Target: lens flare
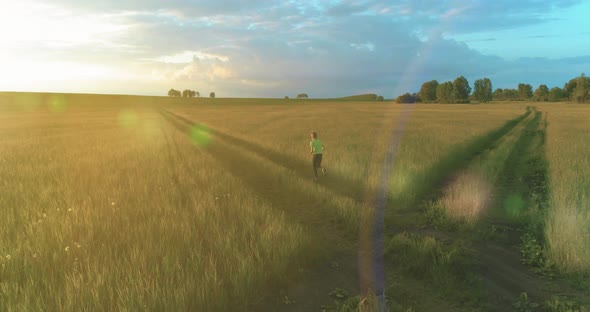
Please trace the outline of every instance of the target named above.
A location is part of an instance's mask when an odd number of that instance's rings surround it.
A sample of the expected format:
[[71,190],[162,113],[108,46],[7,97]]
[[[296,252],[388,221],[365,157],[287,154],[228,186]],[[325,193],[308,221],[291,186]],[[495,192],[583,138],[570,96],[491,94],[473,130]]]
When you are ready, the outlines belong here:
[[189,133],[190,138],[193,144],[199,147],[205,147],[209,144],[211,140],[211,136],[210,131],[208,128],[203,125],[197,124],[195,124],[190,128]]
[[130,110],[124,110],[119,113],[118,117],[118,121],[120,126],[128,129],[131,129],[136,127],[138,123],[138,117],[136,113],[134,111]]
[[505,211],[507,215],[511,217],[518,217],[523,210],[525,205],[525,202],[521,196],[517,195],[509,195],[504,201],[503,206]]
[[[383,262],[383,234],[384,212],[386,206],[391,206],[388,197],[387,187],[390,182],[393,165],[396,157],[398,146],[404,134],[406,124],[414,107],[411,103],[403,106],[402,111],[397,120],[389,120],[383,124],[384,129],[383,133],[388,142],[384,160],[381,164],[381,171],[383,175],[377,192],[368,192],[366,203],[373,203],[373,213],[366,216],[367,220],[362,220],[360,225],[359,276],[361,280],[361,293],[366,294],[372,291],[375,295],[379,302],[378,311],[386,311],[385,286],[385,276]],[[423,72],[434,51],[433,40],[424,41],[424,46],[414,59],[410,61],[404,69],[400,82],[394,87],[394,96],[404,93],[428,72]],[[431,29],[432,37],[436,38],[445,29],[451,21],[452,15],[442,18],[443,23]],[[395,207],[387,207],[390,211]],[[395,122],[393,128],[391,122]],[[369,256],[365,256],[368,252]]]
[[65,111],[66,109],[66,103],[65,99],[63,95],[51,95],[49,99],[48,103],[47,103],[49,111],[53,113],[60,113]]

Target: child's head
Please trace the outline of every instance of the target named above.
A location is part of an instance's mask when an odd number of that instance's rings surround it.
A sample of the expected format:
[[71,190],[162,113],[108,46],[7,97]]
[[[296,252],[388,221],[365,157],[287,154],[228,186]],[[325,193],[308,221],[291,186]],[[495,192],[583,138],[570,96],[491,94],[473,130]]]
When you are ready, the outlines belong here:
[[311,132],[310,135],[311,138],[313,139],[317,139],[317,132]]

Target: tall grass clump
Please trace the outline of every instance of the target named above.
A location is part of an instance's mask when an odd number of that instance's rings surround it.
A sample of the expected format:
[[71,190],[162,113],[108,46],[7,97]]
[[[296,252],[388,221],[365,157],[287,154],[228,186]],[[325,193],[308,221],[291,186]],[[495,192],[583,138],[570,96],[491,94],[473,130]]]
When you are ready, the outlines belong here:
[[590,134],[588,130],[590,117],[590,112],[584,105],[567,105],[567,107],[554,108],[548,107],[547,152],[550,194],[549,209],[547,213],[546,225],[547,253],[550,259],[560,269],[567,272],[590,272],[590,193],[590,149]]

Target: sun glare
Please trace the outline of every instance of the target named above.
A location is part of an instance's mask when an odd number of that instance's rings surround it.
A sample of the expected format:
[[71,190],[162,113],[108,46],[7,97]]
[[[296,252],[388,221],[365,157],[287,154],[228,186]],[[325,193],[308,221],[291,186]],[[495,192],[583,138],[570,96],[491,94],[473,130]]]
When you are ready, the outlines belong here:
[[[50,85],[59,82],[53,87],[58,87],[66,81],[73,82],[80,79],[91,78],[105,79],[111,77],[112,71],[104,66],[88,64],[64,60],[59,62],[48,62],[48,58],[61,48],[67,47],[74,48],[92,44],[97,46],[108,44],[110,40],[123,33],[130,26],[114,23],[106,16],[98,15],[78,14],[61,8],[33,1],[14,1],[9,3],[3,3],[0,12],[0,66],[3,70],[0,74],[0,89],[19,89],[24,83],[31,88],[46,88]],[[39,45],[47,49],[38,49]]]
[[100,42],[125,31],[129,26],[114,23],[104,15],[77,14],[60,8],[32,1],[25,1],[16,3],[4,4],[0,16],[0,35],[2,39],[0,46],[8,47],[18,44],[23,44],[27,42],[45,42],[49,45],[75,45]]

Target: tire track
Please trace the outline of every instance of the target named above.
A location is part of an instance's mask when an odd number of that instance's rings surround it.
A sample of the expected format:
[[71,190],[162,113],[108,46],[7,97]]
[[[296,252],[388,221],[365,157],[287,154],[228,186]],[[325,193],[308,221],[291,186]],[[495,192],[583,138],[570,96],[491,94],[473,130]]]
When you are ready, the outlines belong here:
[[[508,122],[501,127],[490,132],[481,138],[476,139],[465,147],[450,154],[433,166],[434,173],[425,173],[434,175],[432,183],[421,190],[421,194],[416,201],[416,205],[424,204],[435,201],[443,196],[445,190],[457,177],[460,172],[475,162],[480,161],[487,153],[491,152],[504,137],[524,122],[526,123],[523,129],[534,120],[530,115],[536,112],[534,107],[527,107],[527,111],[522,115]],[[490,297],[496,296],[503,297],[513,295],[518,296],[520,292],[515,292],[523,284],[518,282],[518,278],[527,278],[519,267],[508,266],[502,267],[500,265],[504,258],[514,255],[518,255],[518,250],[500,250],[495,246],[491,246],[484,255],[480,250],[469,251],[477,259],[475,265],[468,265],[471,270],[475,269],[480,273],[484,272],[491,273],[495,280],[489,281],[499,286],[491,292]],[[397,234],[405,232],[418,235],[420,238],[429,236],[434,238],[445,246],[455,245],[461,237],[455,233],[437,229],[431,226],[417,226],[414,224],[397,226],[389,220],[387,238],[391,239]],[[391,220],[396,217],[400,219],[405,218],[416,219],[421,217],[425,211],[413,210],[387,216]],[[511,311],[513,302],[511,298],[508,303],[504,302],[498,311]],[[529,284],[527,288],[533,285]]]
[[[534,116],[526,122],[511,150],[494,188],[498,194],[492,201],[492,207],[495,211],[485,217],[476,228],[484,226],[505,229],[506,240],[498,241],[479,241],[473,237],[469,237],[472,253],[475,263],[470,269],[481,279],[482,285],[487,292],[489,311],[513,311],[521,293],[527,293],[529,303],[542,303],[553,295],[550,290],[549,282],[531,270],[531,268],[522,263],[519,246],[522,229],[518,228],[514,222],[502,215],[503,203],[509,193],[514,192],[515,181],[521,181],[525,188],[520,190],[525,192],[527,202],[533,199],[531,189],[547,182],[541,180],[529,181],[527,176],[522,176],[522,170],[518,171],[519,167],[530,164],[527,160],[532,149],[543,154],[545,130],[541,122],[542,112],[537,111],[535,107],[527,107],[528,112]],[[427,227],[429,228],[412,230],[408,231],[423,236],[431,236],[447,244],[452,243],[462,238],[466,234]],[[485,155],[490,149],[485,149],[475,155],[465,166],[474,161],[479,161],[479,156]],[[441,186],[441,190],[450,182],[445,182]],[[546,196],[542,194],[540,201],[546,200]],[[536,311],[534,307],[530,306],[528,311]],[[560,285],[560,289],[564,289],[565,285]],[[453,173],[448,180],[452,181]]]
[[[490,300],[494,307],[494,311],[506,311],[517,301],[521,293],[526,292],[530,302],[540,303],[549,298],[551,294],[546,289],[545,281],[532,271],[531,268],[522,263],[519,247],[522,231],[512,216],[506,214],[511,212],[506,210],[506,200],[513,197],[518,198],[515,193],[522,193],[525,202],[529,204],[536,200],[529,191],[535,186],[527,182],[527,172],[529,164],[528,158],[544,154],[544,129],[541,123],[542,113],[533,108],[534,116],[527,124],[511,151],[507,159],[502,172],[494,188],[498,196],[492,200],[492,210],[481,223],[488,226],[496,226],[505,229],[506,240],[498,242],[494,241],[474,242],[475,253],[479,263],[478,273],[482,278],[491,296]],[[547,181],[538,181],[534,184],[540,183],[545,185]],[[547,200],[544,196],[540,201]]]
[[[527,236],[533,236],[543,249],[544,245],[544,217],[549,198],[547,167],[547,162],[545,158],[545,139],[547,126],[546,115],[543,120],[543,112],[535,111],[535,115],[522,134],[510,155],[503,173],[496,186],[500,196],[494,200],[494,207],[496,211],[483,222],[490,226],[503,226],[506,230],[506,239],[500,242],[492,241],[477,245],[476,249],[480,256],[482,266],[481,273],[492,292],[498,295],[496,299],[498,303],[507,306],[517,300],[517,296],[522,292],[526,292],[530,302],[542,303],[554,296],[564,293],[582,300],[588,300],[587,296],[583,299],[584,295],[580,296],[579,292],[566,283],[558,279],[548,279],[538,269],[545,270],[542,258],[529,259],[530,255],[523,254],[522,244],[527,243]],[[510,199],[521,199],[522,207],[515,207],[515,202]],[[485,270],[486,265],[495,268],[493,272]]]
[[[286,213],[289,219],[305,227],[312,236],[320,238],[315,246],[308,246],[301,252],[303,260],[294,259],[290,270],[282,277],[283,282],[270,281],[260,293],[264,295],[249,308],[253,310],[310,311],[319,310],[322,304],[330,303],[329,293],[336,288],[344,288],[351,292],[358,293],[357,258],[355,243],[356,235],[349,225],[338,220],[330,211],[335,211],[339,208],[326,202],[316,194],[305,193],[292,186],[289,181],[277,181],[276,176],[261,169],[257,160],[240,152],[241,145],[232,146],[228,143],[214,141],[202,150],[212,155],[220,165],[250,188],[253,193],[267,200],[275,208]],[[162,111],[162,115],[178,130],[184,133],[195,123],[186,118]],[[282,295],[287,295],[291,298],[296,298],[297,303],[287,306],[280,300]],[[261,159],[266,160],[265,156],[252,152]],[[338,262],[338,268],[334,267],[330,264]],[[216,136],[220,132],[212,132]]]
[[[226,141],[229,145],[233,145],[239,147],[256,154],[278,165],[288,169],[301,178],[306,180],[311,178],[311,174],[305,174],[310,172],[311,162],[306,162],[294,157],[281,153],[275,151],[252,142],[241,139],[237,137],[221,131],[207,125],[208,129],[214,136]],[[334,171],[330,171],[327,176],[318,181],[320,185],[341,196],[350,198],[356,201],[360,201],[364,190],[362,188],[363,182],[351,179]],[[195,122],[185,117],[169,111],[163,111],[162,113],[172,117],[182,124],[189,126],[194,125]]]

